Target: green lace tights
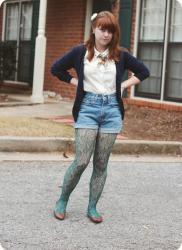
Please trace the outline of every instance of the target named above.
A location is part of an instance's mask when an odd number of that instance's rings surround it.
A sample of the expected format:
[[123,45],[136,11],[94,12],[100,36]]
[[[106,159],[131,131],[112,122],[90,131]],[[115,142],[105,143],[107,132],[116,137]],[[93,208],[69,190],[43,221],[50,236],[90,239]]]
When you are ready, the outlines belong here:
[[68,200],[71,193],[74,189],[79,181],[80,178],[83,172],[86,168],[89,163],[91,156],[94,151],[93,160],[93,171],[92,176],[90,182],[90,187],[89,198],[88,211],[87,211],[90,216],[96,217],[100,217],[100,216],[96,209],[96,206],[99,199],[103,190],[106,179],[107,173],[107,166],[110,154],[117,135],[112,133],[101,133],[96,130],[92,129],[75,129],[75,158],[71,165],[68,168],[65,174],[63,183],[62,192],[60,198],[56,203],[55,212],[60,213],[65,213]]

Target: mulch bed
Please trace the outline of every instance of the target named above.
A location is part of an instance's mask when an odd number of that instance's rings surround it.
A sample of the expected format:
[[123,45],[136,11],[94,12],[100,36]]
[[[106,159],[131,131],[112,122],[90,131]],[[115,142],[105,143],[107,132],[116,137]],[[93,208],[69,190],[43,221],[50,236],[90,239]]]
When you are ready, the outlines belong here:
[[125,116],[123,135],[131,139],[157,140],[170,141],[182,141],[182,112],[170,111],[151,108],[145,107],[141,107],[130,105],[126,109],[126,118]]
[[[123,131],[118,137],[118,139],[132,139],[147,140],[170,141],[182,141],[182,112],[170,111],[163,110],[145,107],[141,107],[132,105],[127,105],[125,115],[124,123],[123,127]],[[60,117],[55,117],[53,120],[56,122],[67,124],[72,124],[73,120],[71,116],[64,116]]]

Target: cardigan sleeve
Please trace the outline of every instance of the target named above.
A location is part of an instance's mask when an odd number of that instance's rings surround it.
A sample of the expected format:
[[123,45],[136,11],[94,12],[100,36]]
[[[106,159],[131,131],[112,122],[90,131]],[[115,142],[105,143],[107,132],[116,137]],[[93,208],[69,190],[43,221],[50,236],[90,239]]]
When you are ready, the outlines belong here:
[[136,77],[141,81],[142,81],[148,77],[149,77],[150,73],[148,68],[142,63],[144,62],[142,62],[135,57],[133,56],[129,53],[128,52],[124,52],[124,65],[125,69],[127,69],[133,72],[135,77]]
[[74,47],[62,57],[55,61],[52,66],[51,69],[51,71],[52,75],[56,76],[59,80],[69,83],[70,83],[70,80],[74,77],[67,71],[75,66],[74,65],[74,64],[76,52],[77,51],[76,47]]

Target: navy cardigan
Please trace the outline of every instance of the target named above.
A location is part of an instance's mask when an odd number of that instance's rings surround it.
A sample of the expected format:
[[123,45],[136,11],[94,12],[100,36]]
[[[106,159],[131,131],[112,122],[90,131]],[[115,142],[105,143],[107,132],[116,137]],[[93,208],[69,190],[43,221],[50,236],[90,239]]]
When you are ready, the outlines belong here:
[[[86,52],[86,48],[83,44],[72,48],[72,50],[67,53],[53,64],[51,68],[51,73],[55,76],[62,81],[69,83],[72,78],[73,78],[68,71],[69,69],[74,68],[76,71],[78,79],[78,84],[77,89],[76,96],[72,112],[75,122],[77,119],[78,115],[83,98],[86,92],[85,92],[83,87],[84,71],[84,57]],[[115,62],[116,66],[116,95],[119,105],[121,113],[122,119],[124,119],[124,109],[123,102],[121,96],[121,86],[122,80],[125,70],[131,70],[138,79],[142,81],[149,76],[149,71],[144,64],[129,53],[125,51],[122,51],[120,57],[120,62]]]

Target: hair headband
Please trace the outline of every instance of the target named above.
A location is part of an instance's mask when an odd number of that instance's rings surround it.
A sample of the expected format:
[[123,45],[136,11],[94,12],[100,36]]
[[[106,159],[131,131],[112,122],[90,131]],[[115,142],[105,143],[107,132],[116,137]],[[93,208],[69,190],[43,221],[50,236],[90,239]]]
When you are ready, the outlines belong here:
[[96,13],[94,13],[91,17],[91,21],[92,21],[96,18],[98,14]]

